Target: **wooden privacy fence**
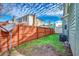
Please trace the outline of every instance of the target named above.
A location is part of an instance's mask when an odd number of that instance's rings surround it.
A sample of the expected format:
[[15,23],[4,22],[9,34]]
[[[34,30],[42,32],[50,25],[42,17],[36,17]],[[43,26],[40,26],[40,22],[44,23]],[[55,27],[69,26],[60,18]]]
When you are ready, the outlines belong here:
[[[17,24],[16,26],[12,31],[12,47],[14,47],[18,46],[23,43],[29,41],[39,38],[44,36],[49,35],[54,33],[54,30],[50,28],[39,27],[33,26],[28,26],[24,24]],[[0,28],[0,52],[4,52],[8,50],[9,50],[10,44],[10,36],[9,35],[10,33],[3,32]]]

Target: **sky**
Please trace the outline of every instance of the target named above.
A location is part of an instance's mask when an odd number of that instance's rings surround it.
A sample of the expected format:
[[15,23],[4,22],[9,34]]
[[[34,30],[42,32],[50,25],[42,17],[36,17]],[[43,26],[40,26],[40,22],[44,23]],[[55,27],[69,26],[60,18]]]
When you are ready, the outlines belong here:
[[[26,15],[30,14],[35,15],[36,15],[36,17],[41,19],[42,20],[47,23],[49,21],[53,22],[52,23],[57,21],[60,20],[61,20],[61,18],[63,15],[63,4],[59,3],[13,3],[11,4],[8,3],[4,4],[6,3],[2,4],[2,10],[1,15],[2,13],[4,18],[2,19],[0,19],[0,21],[4,19],[4,20],[8,19],[11,19],[14,15],[17,20],[18,18],[23,16]],[[6,14],[7,16],[8,17],[5,16]],[[10,17],[11,18],[9,18],[9,17]],[[5,18],[6,18],[7,19],[5,19]]]
[[9,15],[4,15],[0,17],[0,22],[5,22],[11,20],[12,20],[13,17]]
[[40,19],[46,23],[51,22],[49,23],[53,23],[62,19],[58,16],[53,16],[45,15],[47,16],[43,15],[45,16],[40,16],[39,19]]

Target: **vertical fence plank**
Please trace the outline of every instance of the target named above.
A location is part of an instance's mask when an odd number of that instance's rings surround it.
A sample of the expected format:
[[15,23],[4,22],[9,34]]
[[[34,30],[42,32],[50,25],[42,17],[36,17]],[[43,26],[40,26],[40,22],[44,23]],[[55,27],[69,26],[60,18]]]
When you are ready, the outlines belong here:
[[0,53],[1,51],[1,29],[0,31]]
[[50,32],[49,30],[49,34],[51,34],[51,28],[49,28]]
[[52,33],[52,28],[51,30],[51,35]]
[[0,37],[0,53],[1,51],[1,35]]
[[44,37],[46,34],[46,28],[44,28]]
[[19,47],[19,24],[17,25],[18,27],[18,43],[17,41]]
[[37,40],[38,38],[38,26],[37,29],[36,33],[37,31]]
[[[7,42],[7,47],[4,48],[7,48],[8,54],[8,56],[10,52],[9,49],[9,44],[10,36],[8,35],[9,36],[5,38],[8,38],[5,40],[7,40],[6,44]],[[6,33],[8,34],[10,33]]]

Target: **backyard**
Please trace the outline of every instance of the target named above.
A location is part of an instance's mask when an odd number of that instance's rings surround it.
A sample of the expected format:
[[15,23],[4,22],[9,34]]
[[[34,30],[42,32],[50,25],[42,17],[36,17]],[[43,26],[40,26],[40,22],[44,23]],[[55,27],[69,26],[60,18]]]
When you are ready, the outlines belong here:
[[[20,54],[25,55],[32,56],[36,55],[34,56],[50,56],[63,55],[67,55],[67,52],[65,51],[64,44],[63,43],[59,41],[59,34],[54,34],[50,35],[37,39],[27,42],[23,44],[18,47],[15,47],[17,48],[12,50],[14,51],[17,50]],[[13,52],[11,53],[15,54]]]

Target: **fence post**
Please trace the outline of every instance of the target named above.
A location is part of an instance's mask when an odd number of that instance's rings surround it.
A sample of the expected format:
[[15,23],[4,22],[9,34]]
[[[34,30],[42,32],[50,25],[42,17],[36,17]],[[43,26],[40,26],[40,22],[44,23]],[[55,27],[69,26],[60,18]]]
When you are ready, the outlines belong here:
[[50,35],[51,33],[51,27],[50,29]]
[[10,53],[9,48],[9,43],[8,43],[10,39],[9,32],[8,34],[7,41],[7,45],[8,55],[8,57]]
[[51,33],[51,27],[50,29],[50,35]]
[[0,53],[1,51],[1,35],[0,37]]
[[38,38],[38,26],[37,29],[36,33],[37,31],[37,40]]
[[45,27],[44,30],[45,33],[44,33],[46,36],[46,29]]
[[8,36],[7,39],[7,50],[9,51],[8,39]]
[[8,56],[12,55],[11,54],[12,46],[12,32],[10,30],[9,34],[9,38],[10,42],[9,47],[9,52]]
[[0,53],[1,51],[1,29],[0,31]]
[[19,45],[19,23],[18,25],[18,47]]
[[0,40],[0,53],[1,51],[1,38]]

